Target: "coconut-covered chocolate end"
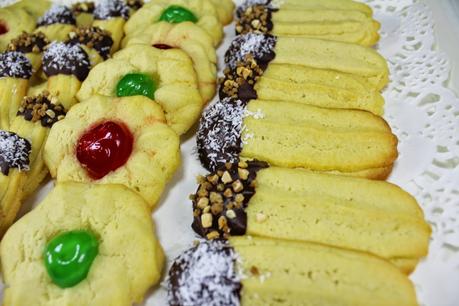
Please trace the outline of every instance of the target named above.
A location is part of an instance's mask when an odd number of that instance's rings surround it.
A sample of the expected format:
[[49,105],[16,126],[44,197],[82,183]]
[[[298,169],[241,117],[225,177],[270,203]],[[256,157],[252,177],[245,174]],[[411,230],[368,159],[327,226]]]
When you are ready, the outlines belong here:
[[17,78],[24,79],[30,79],[33,71],[31,62],[23,53],[15,51],[8,51],[6,52],[0,53],[0,78],[5,77]]
[[17,169],[20,171],[29,171],[29,156],[31,152],[31,145],[29,141],[21,137],[14,133],[0,130],[0,170],[3,175],[8,175],[11,168],[12,169]]
[[85,51],[78,45],[74,45],[56,42],[54,42],[45,50],[43,57],[43,71],[48,77],[60,74],[67,75],[75,75],[81,82],[85,79],[89,73],[90,67],[90,62],[89,57]]

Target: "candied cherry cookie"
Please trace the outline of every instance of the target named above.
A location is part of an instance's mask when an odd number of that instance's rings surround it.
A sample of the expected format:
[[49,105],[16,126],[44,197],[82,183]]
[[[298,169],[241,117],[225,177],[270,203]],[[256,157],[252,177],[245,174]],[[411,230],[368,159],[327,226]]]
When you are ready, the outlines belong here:
[[82,101],[87,99],[94,95],[100,95],[112,97],[135,96],[144,96],[158,103],[164,111],[168,125],[179,134],[185,133],[199,118],[203,105],[203,101],[198,90],[196,76],[193,69],[191,60],[183,51],[176,49],[162,50],[142,45],[133,45],[116,53],[112,59],[98,65],[92,69],[77,95],[78,99]]
[[26,173],[30,168],[29,164],[30,162],[29,158],[31,150],[31,145],[29,141],[12,132],[0,130],[0,217],[0,237],[2,237],[8,227],[13,223],[20,208],[22,193],[22,188],[26,179]]
[[38,19],[37,23],[37,27],[36,31],[43,32],[49,40],[54,41],[64,41],[66,38],[69,32],[73,31],[76,26],[76,20],[74,15],[71,9],[65,6],[57,4],[54,4],[49,10],[45,12],[43,16]]
[[7,51],[15,51],[19,52],[24,53],[31,62],[34,74],[38,72],[41,68],[42,64],[42,59],[43,53],[45,48],[50,42],[44,33],[40,32],[35,32],[31,33],[23,32],[22,34],[15,38],[11,40],[7,47]]
[[213,4],[207,0],[156,0],[145,4],[143,8],[137,11],[126,24],[125,29],[126,35],[132,35],[136,33],[141,32],[147,27],[155,23],[164,22],[175,24],[180,23],[184,23],[188,24],[193,23],[202,28],[211,38],[214,46],[217,46],[221,41],[223,37],[223,26],[219,21],[217,12]]
[[[267,33],[284,36],[307,37],[354,43],[369,47],[374,45],[378,42],[379,38],[378,30],[380,29],[380,24],[372,18],[371,14],[362,11],[359,6],[357,9],[354,1],[335,1],[335,3],[328,2],[329,6],[325,7],[320,1],[305,1],[302,3],[293,3],[287,0],[281,3],[277,3],[263,0],[259,1],[247,0],[238,8],[238,18],[236,26],[236,34],[242,34],[252,32]],[[368,5],[367,10],[372,11]]]
[[58,182],[71,181],[99,184],[122,184],[139,194],[148,202],[150,209],[154,208],[166,184],[176,170],[180,161],[179,137],[166,123],[163,111],[159,105],[144,96],[114,98],[99,96],[95,96],[74,106],[67,114],[64,120],[57,122],[53,127],[46,143],[43,156],[53,178],[56,178]]
[[425,219],[421,208],[413,197],[395,185],[385,182],[327,174],[315,173],[297,169],[270,167],[264,162],[252,161],[242,161],[237,164],[228,164],[198,179],[199,187],[192,197],[194,218],[192,226],[196,233],[205,238],[212,239],[226,238],[237,235],[263,236],[268,238],[321,243],[337,247],[370,253],[389,260],[406,273],[412,272],[420,259],[427,255],[431,230]]
[[11,123],[14,119],[21,103],[22,99],[27,93],[29,85],[29,81],[32,76],[33,69],[30,61],[23,53],[15,51],[8,51],[0,54],[0,129],[8,130]]
[[335,305],[350,306],[375,304],[387,306],[394,305],[412,306],[417,305],[415,289],[409,278],[388,262],[372,255],[312,243],[302,243],[253,237],[232,237],[228,243],[215,240],[202,242],[178,256],[174,261],[169,271],[168,284],[168,297],[169,305],[176,306],[201,305],[212,306],[258,306],[305,305],[305,300],[311,305]]
[[365,111],[355,110],[325,109],[303,104],[279,101],[251,100],[247,103],[236,99],[226,98],[209,105],[203,113],[197,135],[197,147],[202,166],[213,171],[220,165],[230,162],[238,162],[240,158],[256,159],[267,162],[274,166],[293,168],[303,168],[316,171],[341,173],[345,175],[360,176],[376,179],[385,179],[391,171],[397,156],[397,138],[392,132],[388,124],[380,117]]
[[33,31],[35,27],[35,23],[34,19],[23,10],[18,8],[6,7],[8,8],[0,8],[0,51],[4,51],[10,41],[19,35],[24,31],[29,32]]
[[193,24],[181,23],[176,24],[166,23],[156,23],[133,35],[127,35],[123,41],[123,46],[128,47],[134,45],[144,45],[158,49],[170,49],[175,48],[180,49],[187,53],[192,60],[194,69],[198,79],[200,93],[205,103],[209,102],[214,96],[216,91],[217,73],[217,59],[215,49],[209,36],[199,27]]
[[119,185],[92,185],[69,182],[57,184],[38,207],[15,223],[6,234],[1,244],[0,251],[3,278],[6,285],[4,291],[4,304],[20,306],[39,305],[94,305],[128,306],[141,302],[148,289],[159,281],[164,260],[163,250],[154,234],[154,225],[145,201],[126,187]]

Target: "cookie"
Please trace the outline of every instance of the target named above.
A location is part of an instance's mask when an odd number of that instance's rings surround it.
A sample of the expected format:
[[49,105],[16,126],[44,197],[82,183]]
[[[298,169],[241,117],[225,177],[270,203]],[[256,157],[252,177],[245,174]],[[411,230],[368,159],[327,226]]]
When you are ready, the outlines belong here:
[[95,6],[94,2],[79,2],[73,4],[72,7],[73,14],[75,15],[78,28],[79,27],[87,27],[91,26],[94,20],[93,14],[95,7]]
[[203,242],[181,254],[174,262],[169,272],[168,285],[168,295],[169,305],[179,306],[184,305],[207,305],[211,306],[248,305],[252,306],[263,305],[377,305],[383,306],[400,305],[417,305],[415,290],[409,278],[389,263],[371,255],[312,243],[300,243],[259,238],[232,238],[228,244],[219,241]]
[[233,15],[235,6],[234,2],[231,0],[210,0],[214,6],[217,12],[218,17],[220,21],[223,25],[227,25],[231,23],[233,19]]
[[22,0],[17,2],[10,6],[10,8],[23,10],[30,15],[33,19],[34,20],[36,20],[44,14],[51,6],[51,2],[47,0]]
[[74,45],[56,42],[54,42],[45,50],[43,57],[43,71],[47,78],[47,90],[54,96],[58,98],[60,104],[62,104],[67,111],[77,102],[76,95],[80,88],[83,81],[85,80],[89,73],[91,65],[89,56],[80,45]]
[[[398,187],[389,183],[358,178],[308,172],[303,170],[269,167],[266,163],[254,161],[244,161],[237,164],[229,164],[199,179],[200,185],[193,197],[194,220],[192,226],[196,233],[205,238],[215,239],[237,235],[246,235],[289,240],[320,243],[337,247],[370,253],[386,259],[397,265],[399,259],[412,259],[415,263],[427,255],[431,229],[424,219],[423,212],[414,198]],[[414,265],[399,265],[400,270],[409,273],[415,269]]]
[[0,248],[3,278],[6,285],[4,291],[4,305],[68,305],[72,304],[85,305],[130,305],[141,302],[148,289],[159,281],[164,260],[163,251],[154,235],[154,225],[146,204],[143,199],[125,187],[118,185],[89,185],[70,182],[57,185],[38,207],[15,223],[5,235]]
[[205,31],[205,33],[211,37],[214,46],[217,46],[221,41],[223,37],[223,27],[218,18],[217,12],[213,4],[208,0],[156,0],[145,4],[143,8],[137,11],[129,20],[126,24],[125,29],[126,35],[133,35],[136,33],[141,32],[150,25],[160,22],[165,22],[175,24],[186,22],[187,24],[194,23]]
[[337,5],[336,7],[322,8],[318,7],[314,8],[309,7],[303,8],[296,6],[289,8],[286,6],[277,7],[271,3],[270,4],[256,3],[264,1],[246,1],[238,10],[238,18],[236,26],[236,34],[243,34],[251,32],[260,32],[273,35],[315,38],[354,43],[369,47],[375,45],[379,39],[378,31],[381,25],[369,15],[359,10],[352,9],[344,10],[340,8],[343,4]]
[[113,58],[96,66],[90,73],[77,95],[79,100],[85,100],[94,95],[101,95],[110,97],[133,96],[139,95],[147,97],[152,101],[156,101],[163,108],[168,125],[179,134],[185,133],[198,119],[204,103],[198,91],[196,76],[190,59],[183,51],[176,49],[162,50],[142,45],[133,45],[116,53]]
[[44,149],[43,157],[52,177],[59,182],[71,181],[98,184],[119,184],[124,185],[139,194],[148,202],[150,209],[154,208],[166,184],[172,176],[180,162],[179,137],[167,124],[163,111],[159,105],[144,96],[117,98],[95,96],[76,105],[68,111],[65,119],[56,123],[52,128]]
[[128,35],[123,41],[123,46],[126,47],[138,44],[152,46],[159,49],[168,49],[175,48],[180,49],[187,53],[192,60],[194,69],[198,79],[200,92],[205,104],[214,97],[216,91],[217,73],[217,61],[216,52],[212,44],[210,37],[199,27],[193,24],[187,23],[169,24],[171,23],[157,23],[150,26],[144,30],[133,35]]
[[15,117],[22,99],[27,93],[29,85],[29,80],[32,76],[32,65],[30,61],[23,53],[15,51],[0,53],[0,129],[8,130],[11,122]]
[[372,175],[368,178],[381,178],[381,174],[372,170],[381,169],[387,172],[386,168],[392,166],[397,156],[397,139],[384,119],[368,112],[355,110],[324,109],[302,104],[278,101],[252,100],[246,103],[228,98],[208,105],[202,116],[197,136],[197,144],[199,157],[203,166],[208,169],[213,169],[227,162],[237,162],[240,158],[257,159],[268,162],[273,166],[292,168],[303,168],[316,171],[334,171],[343,174],[359,172]]
[[34,75],[41,69],[42,63],[42,58],[43,52],[45,48],[50,42],[44,33],[40,32],[35,32],[31,33],[23,32],[22,34],[12,40],[7,46],[7,51],[15,51],[19,52],[24,53],[26,57],[30,60],[33,70]]
[[75,29],[76,25],[76,20],[74,15],[71,9],[65,6],[57,4],[53,4],[50,9],[45,12],[44,15],[39,18],[37,22],[37,27],[36,31],[43,32],[50,41],[62,41],[66,40],[68,34]]
[[129,17],[130,12],[129,8],[123,0],[101,0],[96,3],[95,8],[93,13],[94,17],[94,21],[92,26],[97,27],[110,32],[113,43],[111,50],[111,54],[117,51],[120,47],[120,43],[124,36],[124,28],[126,21]]
[[10,7],[8,8],[0,8],[0,51],[4,51],[11,40],[18,36],[24,31],[29,32],[33,31],[35,27],[35,23],[34,19],[23,10],[19,8],[14,8]]
[[29,157],[31,149],[31,145],[29,141],[11,132],[0,130],[0,216],[0,238],[5,232],[15,219],[20,208],[20,204],[22,193],[22,188],[26,179],[26,172],[30,170],[29,163]]

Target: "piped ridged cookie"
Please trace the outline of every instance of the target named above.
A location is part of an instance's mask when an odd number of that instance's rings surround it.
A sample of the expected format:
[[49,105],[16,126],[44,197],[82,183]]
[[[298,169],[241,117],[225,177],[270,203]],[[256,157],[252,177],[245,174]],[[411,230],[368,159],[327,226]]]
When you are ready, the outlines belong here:
[[232,238],[228,244],[219,241],[203,242],[185,252],[175,259],[169,273],[168,291],[169,305],[179,306],[192,305],[226,306],[235,305],[249,306],[266,305],[324,305],[328,306],[337,305],[349,306],[370,305],[386,306],[399,305],[417,305],[414,287],[408,278],[388,262],[368,254],[350,251],[312,243],[300,243],[259,238]]
[[218,17],[220,21],[223,25],[226,25],[231,23],[233,19],[233,15],[235,6],[234,2],[231,0],[210,0],[214,6],[217,12]]

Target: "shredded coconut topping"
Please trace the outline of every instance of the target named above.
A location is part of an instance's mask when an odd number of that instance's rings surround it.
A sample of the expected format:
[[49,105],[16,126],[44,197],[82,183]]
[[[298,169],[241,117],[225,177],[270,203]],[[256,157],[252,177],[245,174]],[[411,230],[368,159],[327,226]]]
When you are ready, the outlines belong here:
[[23,53],[15,51],[7,51],[9,52],[0,53],[0,77],[7,77],[29,79],[32,75],[32,66],[30,61]]
[[1,130],[0,131],[0,170],[4,175],[8,175],[9,169],[14,168],[18,169],[20,171],[29,171],[29,155],[31,151],[31,144],[25,139],[18,136],[17,134]]
[[90,66],[89,58],[85,51],[78,45],[74,45],[58,42],[54,42],[45,50],[43,57],[43,71],[48,75],[64,74],[68,75],[73,74],[77,76],[81,80],[85,78],[89,72]]
[[95,19],[100,20],[104,20],[116,17],[121,17],[128,20],[130,10],[128,5],[122,0],[100,0],[96,5],[94,11],[94,15]]
[[257,60],[272,57],[276,43],[276,38],[273,36],[268,34],[254,33],[249,33],[237,36],[232,42],[228,50],[225,55],[225,63],[232,69],[238,68],[236,63],[241,62],[245,59],[247,55],[251,55]]
[[75,17],[71,9],[65,6],[57,4],[55,4],[47,11],[46,11],[44,15],[38,19],[37,24],[38,26],[42,26],[56,24],[58,23],[63,24],[70,24],[75,25],[76,23]]
[[168,284],[168,299],[170,305],[178,305],[189,306],[193,305],[212,306],[236,306],[240,305],[240,301],[241,279],[236,270],[235,264],[238,259],[238,257],[234,250],[228,243],[215,240],[213,241],[202,241],[195,247],[186,251],[175,260],[169,273]]
[[246,104],[239,100],[226,98],[220,101],[217,101],[209,105],[205,110],[200,121],[200,125],[197,135],[197,141],[198,151],[201,161],[205,167],[212,171],[219,166],[228,162],[233,163],[237,163],[239,159],[239,154],[242,148],[241,137],[243,129],[243,122],[244,112]]

